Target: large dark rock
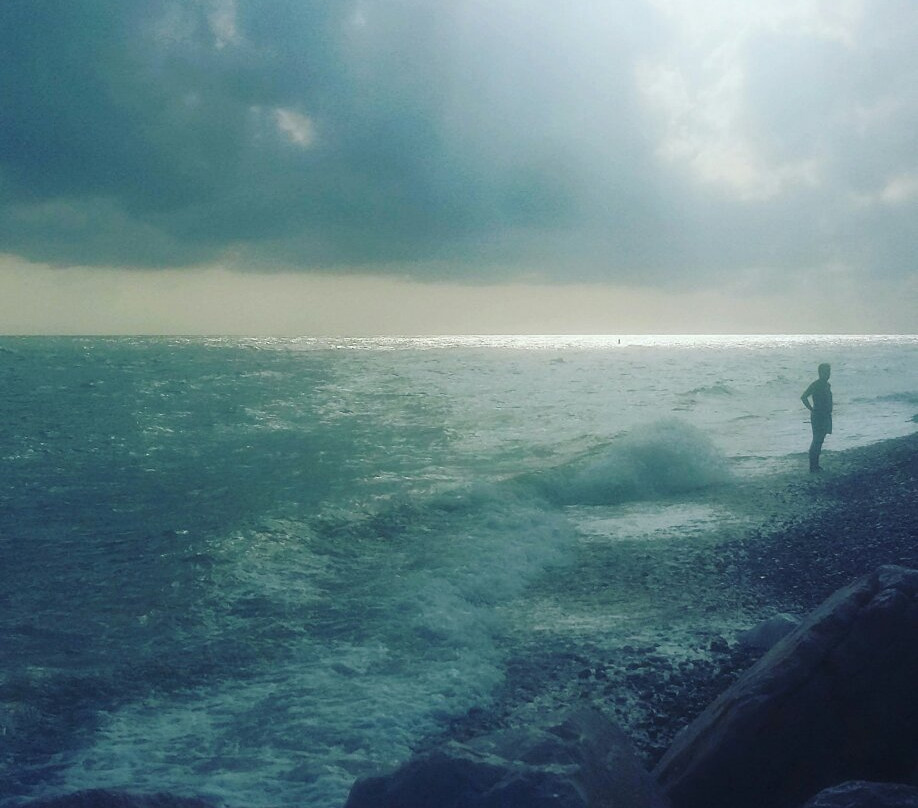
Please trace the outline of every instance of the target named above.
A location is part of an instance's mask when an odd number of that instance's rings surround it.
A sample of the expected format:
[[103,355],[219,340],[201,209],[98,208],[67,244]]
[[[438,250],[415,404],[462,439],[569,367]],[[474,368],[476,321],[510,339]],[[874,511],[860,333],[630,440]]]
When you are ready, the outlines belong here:
[[741,647],[749,650],[763,652],[768,650],[799,626],[800,621],[787,614],[777,614],[739,635],[738,640]]
[[911,786],[898,784],[856,781],[844,783],[821,792],[808,802],[803,808],[918,808],[918,788]]
[[739,679],[678,736],[654,772],[676,808],[796,808],[824,788],[849,780],[908,781],[918,757],[918,571],[887,565],[833,595]]
[[357,781],[344,808],[592,808],[664,808],[667,804],[652,779],[641,767],[626,736],[609,720],[595,711],[583,709],[541,728],[528,728],[499,731],[465,743],[449,742],[437,751],[414,758],[390,775]]
[[184,798],[169,794],[135,795],[118,791],[100,790],[87,790],[50,799],[31,802],[24,808],[213,808],[212,804],[195,798]]

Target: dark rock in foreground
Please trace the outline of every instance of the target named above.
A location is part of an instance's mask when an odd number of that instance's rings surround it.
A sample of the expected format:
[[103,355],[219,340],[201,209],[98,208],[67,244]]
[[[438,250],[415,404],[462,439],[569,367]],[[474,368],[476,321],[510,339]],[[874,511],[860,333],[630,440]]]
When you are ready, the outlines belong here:
[[856,781],[843,783],[835,787],[822,791],[806,804],[803,808],[918,808],[918,788],[901,784],[879,783]]
[[390,775],[360,780],[354,785],[345,808],[592,808],[664,808],[667,803],[648,774],[642,769],[628,740],[617,726],[596,711],[584,709],[544,728],[503,730],[463,743],[451,742],[435,752],[414,758]]
[[26,808],[213,808],[212,804],[193,798],[183,798],[169,794],[135,795],[117,791],[101,790],[87,790],[59,797],[29,803]]
[[704,711],[675,741],[654,772],[676,808],[796,808],[821,790],[847,780],[903,781],[913,775],[918,757],[918,571],[887,565],[834,594]]
[[778,614],[739,635],[738,639],[741,646],[751,650],[765,651],[770,649],[778,642],[799,626],[799,621],[788,614]]

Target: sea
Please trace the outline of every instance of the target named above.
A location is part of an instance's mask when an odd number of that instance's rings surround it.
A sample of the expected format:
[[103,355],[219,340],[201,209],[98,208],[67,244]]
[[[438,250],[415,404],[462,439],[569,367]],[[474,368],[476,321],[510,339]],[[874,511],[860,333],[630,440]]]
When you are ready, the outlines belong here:
[[649,336],[615,335],[342,338],[0,337],[0,804],[7,807],[92,787],[195,795],[226,806],[342,806],[355,779],[399,765],[428,739],[443,736],[462,715],[488,710],[507,683],[509,664],[537,667],[560,648],[616,649],[646,637],[674,648],[701,623],[726,631],[739,619],[736,614],[663,611],[609,560],[666,542],[699,543],[748,517],[741,495],[749,481],[807,473],[808,415],[799,398],[822,362],[831,362],[835,413],[823,464],[831,475],[833,453],[915,432],[918,409],[918,336]]

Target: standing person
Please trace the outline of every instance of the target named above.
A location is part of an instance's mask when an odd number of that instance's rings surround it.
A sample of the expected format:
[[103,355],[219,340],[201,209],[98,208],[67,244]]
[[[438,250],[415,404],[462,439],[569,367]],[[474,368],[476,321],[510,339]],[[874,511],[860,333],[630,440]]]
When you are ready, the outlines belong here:
[[833,404],[831,387],[828,381],[832,369],[828,363],[818,365],[818,379],[811,383],[802,395],[801,400],[810,412],[810,416],[812,431],[812,440],[809,450],[810,472],[820,472],[819,457],[823,442],[827,434],[832,434],[832,412]]

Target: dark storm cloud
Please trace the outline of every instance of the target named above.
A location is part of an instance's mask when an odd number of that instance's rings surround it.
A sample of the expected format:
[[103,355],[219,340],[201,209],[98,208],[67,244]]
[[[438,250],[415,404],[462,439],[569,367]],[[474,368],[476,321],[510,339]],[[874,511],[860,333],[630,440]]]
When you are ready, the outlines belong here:
[[[744,91],[729,110],[730,127],[706,133],[704,120],[717,118],[702,66],[710,52],[681,48],[679,22],[639,0],[570,6],[546,2],[306,2],[299,0],[5,0],[0,5],[0,241],[4,251],[51,263],[150,266],[233,260],[240,266],[322,268],[368,265],[418,274],[492,279],[519,271],[550,279],[637,279],[686,285],[747,267],[787,268],[856,259],[865,271],[909,272],[915,205],[916,59],[908,43],[917,23],[910,2],[888,2],[859,22],[854,42],[775,26],[734,45]],[[677,116],[670,95],[658,105],[637,78],[644,64],[675,65],[689,100]],[[758,176],[718,169],[719,153],[706,142],[742,143],[758,157]],[[814,177],[768,189],[768,177],[810,160]],[[676,139],[676,157],[666,157],[666,142]]]

